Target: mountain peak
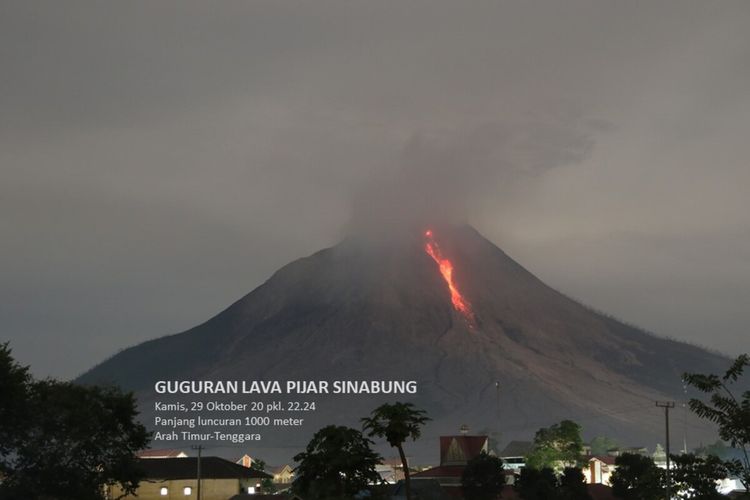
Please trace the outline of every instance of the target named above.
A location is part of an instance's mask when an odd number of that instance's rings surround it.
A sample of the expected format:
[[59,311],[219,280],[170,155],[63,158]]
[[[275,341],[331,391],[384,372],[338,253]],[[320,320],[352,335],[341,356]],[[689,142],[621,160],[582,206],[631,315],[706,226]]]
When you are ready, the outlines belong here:
[[[588,309],[544,284],[468,224],[422,224],[399,228],[383,239],[361,232],[351,234],[339,244],[293,262],[277,271],[269,280],[208,321],[181,334],[163,337],[125,350],[80,377],[85,382],[112,381],[137,392],[148,417],[153,381],[161,379],[324,380],[416,380],[420,390],[411,400],[429,412],[435,432],[451,432],[467,421],[475,429],[493,429],[509,437],[529,437],[537,428],[565,418],[586,420],[586,428],[597,433],[652,441],[661,433],[661,421],[656,413],[621,411],[625,408],[651,408],[653,399],[675,399],[680,396],[682,371],[720,371],[725,359],[692,346],[659,338]],[[382,396],[360,396],[343,400],[320,395],[318,409],[304,429],[282,432],[268,431],[266,456],[287,459],[283,451],[302,444],[320,425],[339,422],[354,425],[378,403],[394,399]]]

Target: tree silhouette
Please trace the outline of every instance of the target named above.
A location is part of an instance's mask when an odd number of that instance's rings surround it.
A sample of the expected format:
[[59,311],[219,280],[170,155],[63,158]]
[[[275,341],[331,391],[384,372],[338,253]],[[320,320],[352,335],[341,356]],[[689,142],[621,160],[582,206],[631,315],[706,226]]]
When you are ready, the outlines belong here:
[[698,399],[691,399],[689,403],[690,409],[700,417],[708,420],[718,425],[721,439],[728,442],[732,447],[740,450],[743,458],[731,460],[726,463],[731,473],[738,475],[744,487],[750,491],[750,391],[745,391],[740,395],[733,392],[730,388],[730,384],[737,381],[743,374],[745,368],[750,365],[750,356],[743,354],[736,359],[724,375],[686,373],[683,377],[686,383],[704,393],[711,394],[708,404]]
[[673,491],[676,491],[679,498],[699,498],[703,500],[718,500],[726,497],[717,491],[716,486],[717,481],[726,478],[728,474],[726,464],[718,457],[710,455],[704,458],[691,454],[683,455],[670,455],[672,462],[671,479],[673,483]]
[[0,476],[7,475],[12,464],[12,452],[25,437],[29,431],[27,423],[30,416],[28,404],[29,392],[32,381],[28,368],[20,365],[12,358],[10,347],[6,344],[0,344]]
[[625,453],[615,459],[616,468],[610,479],[615,496],[624,500],[660,500],[664,497],[665,475],[663,470],[657,467],[651,458],[636,454]]
[[362,418],[363,429],[371,436],[385,437],[389,444],[398,450],[405,476],[405,487],[407,500],[411,500],[411,489],[409,468],[403,447],[403,443],[409,438],[416,440],[421,434],[421,428],[429,419],[424,411],[417,409],[410,403],[403,403],[397,402],[392,404],[384,404],[374,410],[369,417]]
[[581,469],[576,467],[566,467],[559,479],[559,492],[558,497],[562,500],[591,500],[591,497],[586,486],[585,477]]
[[299,465],[295,470],[297,477],[293,484],[293,490],[307,499],[349,499],[372,484],[380,481],[380,477],[374,468],[383,458],[371,449],[372,441],[363,436],[360,431],[343,426],[330,425],[317,431],[304,451],[292,457]]
[[549,500],[556,499],[558,493],[557,489],[558,483],[553,469],[548,467],[537,469],[529,466],[522,468],[519,476],[516,481],[514,488],[523,500]]
[[463,472],[461,481],[463,493],[465,498],[475,500],[493,500],[500,497],[505,481],[505,477],[502,459],[483,452],[468,462]]
[[[266,477],[261,480],[261,491],[266,494],[273,494],[276,488],[272,478]],[[261,459],[256,458],[252,459],[250,468],[258,471],[265,472],[267,465],[265,461]]]
[[[10,350],[6,344],[0,346],[0,436],[0,499],[19,499],[99,500],[104,498],[106,486],[119,485],[125,493],[134,493],[143,474],[137,467],[136,453],[147,445],[149,436],[144,426],[136,421],[137,411],[134,397],[115,388],[84,386],[48,379],[35,382],[25,368],[19,367],[10,356]],[[4,439],[7,432],[11,439]]]

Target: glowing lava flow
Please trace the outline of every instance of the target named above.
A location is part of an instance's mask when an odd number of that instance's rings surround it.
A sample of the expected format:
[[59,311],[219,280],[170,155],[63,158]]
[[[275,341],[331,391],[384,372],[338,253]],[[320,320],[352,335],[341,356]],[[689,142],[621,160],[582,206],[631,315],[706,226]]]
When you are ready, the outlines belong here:
[[447,284],[451,295],[451,300],[454,308],[463,315],[470,327],[473,328],[475,323],[472,309],[470,304],[460,293],[453,280],[453,265],[450,260],[443,257],[440,248],[434,238],[432,230],[427,230],[424,234],[426,239],[425,248],[426,253],[438,264],[440,272]]

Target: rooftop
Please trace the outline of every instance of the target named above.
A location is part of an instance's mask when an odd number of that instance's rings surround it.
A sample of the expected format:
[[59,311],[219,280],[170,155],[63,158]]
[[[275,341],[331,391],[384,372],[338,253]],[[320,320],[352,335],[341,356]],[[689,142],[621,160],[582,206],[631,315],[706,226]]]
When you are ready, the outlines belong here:
[[[197,457],[186,457],[184,458],[138,459],[139,466],[145,473],[147,479],[195,479],[197,475]],[[208,479],[271,478],[272,476],[264,472],[242,466],[222,458],[209,456],[201,458],[201,477]]]
[[533,447],[533,443],[530,441],[510,441],[503,450],[499,454],[500,457],[520,457],[525,456],[531,451]]

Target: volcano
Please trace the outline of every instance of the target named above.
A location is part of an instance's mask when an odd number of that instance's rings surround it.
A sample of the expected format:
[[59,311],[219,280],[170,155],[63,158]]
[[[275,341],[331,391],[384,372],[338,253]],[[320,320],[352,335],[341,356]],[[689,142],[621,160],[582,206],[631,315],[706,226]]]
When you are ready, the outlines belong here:
[[[333,422],[358,427],[360,418],[384,401],[409,401],[426,410],[432,419],[420,439],[408,449],[417,463],[434,461],[438,435],[455,434],[464,423],[475,433],[493,433],[502,441],[531,438],[537,429],[567,418],[581,423],[585,436],[608,435],[630,445],[652,446],[664,441],[663,414],[654,405],[654,400],[684,400],[683,371],[722,373],[729,363],[725,357],[688,344],[661,338],[597,312],[550,288],[468,225],[416,228],[382,240],[356,236],[282,267],[270,279],[208,321],[185,332],[152,340],[122,351],[78,378],[82,383],[114,383],[137,393],[146,425],[153,423],[156,380],[416,380],[419,388],[414,395],[312,395],[295,399],[316,402],[316,411],[306,413],[304,425],[293,428],[266,428],[261,441],[222,452],[231,455],[243,448],[271,462],[286,460],[302,449],[316,429]],[[684,432],[692,442],[714,440],[715,433],[686,412],[675,414],[673,441],[681,443]]]

